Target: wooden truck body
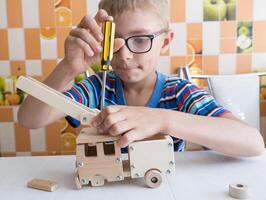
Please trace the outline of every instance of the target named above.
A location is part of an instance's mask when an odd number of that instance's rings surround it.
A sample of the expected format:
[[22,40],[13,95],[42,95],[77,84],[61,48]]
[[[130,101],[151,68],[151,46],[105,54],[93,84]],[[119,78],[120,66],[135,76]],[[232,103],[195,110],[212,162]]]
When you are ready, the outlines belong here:
[[78,189],[85,185],[100,186],[104,185],[105,181],[110,182],[123,180],[127,177],[136,178],[144,177],[147,186],[154,188],[159,186],[162,181],[162,173],[173,173],[175,168],[173,144],[173,139],[169,136],[160,134],[148,139],[131,143],[128,147],[128,160],[122,160],[121,150],[117,143],[119,138],[108,135],[98,134],[96,129],[89,127],[91,123],[91,119],[99,113],[99,110],[89,108],[77,102],[57,91],[34,79],[21,76],[17,82],[17,87],[38,99],[74,118],[79,119],[81,124],[89,126],[82,129],[81,133],[77,136],[76,161],[76,165],[75,182]]
[[174,172],[174,166],[173,141],[171,137],[166,135],[157,135],[148,139],[131,143],[128,147],[128,159],[124,160],[123,161],[120,147],[117,144],[118,137],[114,137],[107,135],[97,134],[96,130],[92,128],[84,128],[77,138],[76,163],[76,170],[75,181],[78,189],[83,185],[100,186],[104,185],[104,182],[123,181],[126,177],[137,178],[144,177],[146,184],[150,187],[156,187],[160,185],[162,178],[161,173],[170,173]]

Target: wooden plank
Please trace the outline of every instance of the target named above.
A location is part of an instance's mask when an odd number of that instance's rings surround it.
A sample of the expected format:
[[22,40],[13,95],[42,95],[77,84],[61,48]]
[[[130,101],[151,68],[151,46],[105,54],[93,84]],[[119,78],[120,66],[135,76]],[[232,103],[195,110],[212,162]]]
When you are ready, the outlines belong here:
[[[91,119],[99,113],[99,109],[91,109],[85,106],[80,103],[75,101],[68,97],[64,95],[60,92],[55,90],[40,82],[32,78],[28,77],[20,76],[18,80],[17,81],[17,88],[18,88],[22,90],[43,102],[51,106],[72,117],[81,120],[81,123],[90,125]],[[86,117],[85,121],[84,117]]]

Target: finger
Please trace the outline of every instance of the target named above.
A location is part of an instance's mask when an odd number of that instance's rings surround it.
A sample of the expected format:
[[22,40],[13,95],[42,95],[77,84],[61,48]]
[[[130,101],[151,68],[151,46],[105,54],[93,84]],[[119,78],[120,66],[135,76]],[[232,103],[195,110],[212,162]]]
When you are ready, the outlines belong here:
[[114,41],[114,48],[113,52],[116,52],[125,45],[125,40],[121,38],[116,38]]
[[83,50],[85,54],[89,57],[93,56],[94,54],[93,50],[92,50],[88,44],[81,39],[77,37],[69,36],[67,40],[71,42],[72,43],[78,44],[76,45],[80,47],[79,48]]
[[135,129],[133,129],[131,130],[125,134],[121,136],[119,140],[118,141],[118,145],[123,148],[127,146],[131,143],[137,139],[137,130]]
[[112,125],[109,129],[109,134],[113,136],[116,136],[121,135],[133,129],[136,126],[133,123],[128,121],[129,120],[123,120],[125,121],[121,121]]
[[82,28],[76,28],[72,30],[71,29],[70,35],[77,37],[78,37],[88,44],[89,44],[89,46],[93,49],[95,53],[100,53],[102,49],[102,48],[99,43],[99,42],[96,41],[96,40],[86,29]]
[[109,21],[113,21],[113,17],[108,15],[107,11],[103,9],[100,9],[95,16],[95,19],[98,25],[101,27],[102,23],[108,20]]
[[101,27],[99,26],[94,18],[89,15],[87,15],[84,17],[83,18],[78,26],[80,28],[88,29],[92,33],[95,38],[97,38],[98,41],[102,41],[103,40],[103,36],[101,31]]
[[109,107],[104,107],[102,110],[97,116],[92,119],[92,123],[93,127],[97,127],[101,125],[104,121],[105,118],[112,113],[117,112],[121,109],[120,108],[119,106],[107,106]]
[[103,123],[97,128],[102,129],[103,132],[107,132],[111,131],[109,129],[114,125],[126,119],[124,115],[120,112],[117,112],[110,114],[107,116],[105,118],[103,122]]

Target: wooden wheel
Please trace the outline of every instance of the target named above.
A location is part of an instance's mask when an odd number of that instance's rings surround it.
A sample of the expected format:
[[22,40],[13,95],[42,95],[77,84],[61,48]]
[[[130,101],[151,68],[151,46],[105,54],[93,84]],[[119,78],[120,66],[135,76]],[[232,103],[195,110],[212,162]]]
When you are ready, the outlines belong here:
[[92,179],[91,181],[91,185],[94,186],[103,186],[105,182],[105,180],[103,176],[99,175],[95,175]]
[[159,187],[162,181],[162,177],[161,172],[155,169],[152,169],[148,171],[145,174],[144,179],[147,186],[151,188],[155,188]]

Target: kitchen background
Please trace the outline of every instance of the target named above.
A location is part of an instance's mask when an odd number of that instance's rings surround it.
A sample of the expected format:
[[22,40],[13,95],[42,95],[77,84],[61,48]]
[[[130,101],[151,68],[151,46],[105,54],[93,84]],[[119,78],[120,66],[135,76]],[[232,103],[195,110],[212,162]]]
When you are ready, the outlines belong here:
[[[64,55],[64,41],[72,27],[76,26],[82,17],[87,13],[92,15],[96,13],[99,0],[0,0],[0,156],[43,155],[73,154],[75,150],[75,137],[79,130],[71,128],[63,119],[46,127],[34,130],[25,129],[18,124],[16,116],[18,105],[25,96],[14,87],[18,75],[29,75],[41,81],[49,74]],[[190,73],[195,74],[231,74],[248,73],[260,71],[266,71],[266,1],[262,0],[170,0],[171,18],[171,27],[175,34],[170,50],[160,58],[158,70],[168,74],[176,74],[178,66],[188,64],[194,57],[194,61],[190,66]],[[262,133],[266,139],[266,81],[261,79],[261,129]],[[75,81],[79,81],[81,77],[77,77]],[[200,86],[205,83],[197,82]]]

